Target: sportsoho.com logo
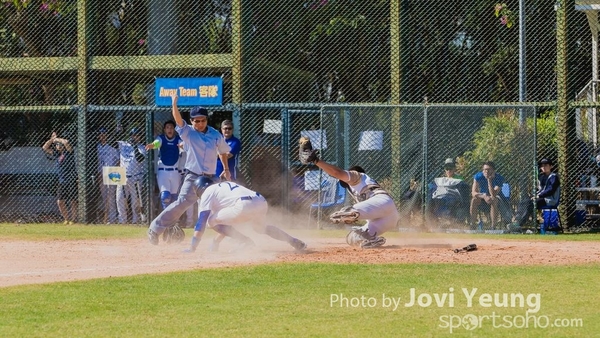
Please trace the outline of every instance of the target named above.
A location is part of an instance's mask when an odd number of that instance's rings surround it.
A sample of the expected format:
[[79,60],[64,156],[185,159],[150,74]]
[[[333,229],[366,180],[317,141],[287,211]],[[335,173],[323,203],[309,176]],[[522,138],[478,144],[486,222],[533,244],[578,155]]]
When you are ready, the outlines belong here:
[[449,329],[450,334],[457,329],[474,330],[491,325],[494,329],[511,328],[521,329],[534,328],[546,329],[547,328],[574,327],[583,327],[583,319],[579,318],[567,319],[563,319],[557,318],[553,319],[549,316],[543,315],[536,316],[526,312],[526,315],[500,315],[493,312],[491,315],[481,315],[467,314],[462,316],[456,315],[443,315],[439,317],[440,322],[439,327],[445,329]]

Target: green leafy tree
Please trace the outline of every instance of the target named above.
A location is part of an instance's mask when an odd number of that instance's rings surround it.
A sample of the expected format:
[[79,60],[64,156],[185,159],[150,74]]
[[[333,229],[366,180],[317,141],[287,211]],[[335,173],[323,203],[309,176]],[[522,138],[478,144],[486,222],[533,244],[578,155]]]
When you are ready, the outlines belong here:
[[536,154],[538,158],[544,157],[557,158],[557,131],[556,116],[554,111],[549,111],[541,114],[537,119],[535,127],[533,118],[526,118],[524,125],[520,124],[517,111],[511,110],[498,111],[496,115],[484,118],[482,127],[473,135],[473,149],[464,153],[464,172],[470,176],[481,170],[482,162],[489,161],[494,161],[502,175],[518,189],[526,181],[525,189],[531,189],[531,180],[533,176],[532,165],[537,162],[533,157],[534,130],[537,130],[536,141]]

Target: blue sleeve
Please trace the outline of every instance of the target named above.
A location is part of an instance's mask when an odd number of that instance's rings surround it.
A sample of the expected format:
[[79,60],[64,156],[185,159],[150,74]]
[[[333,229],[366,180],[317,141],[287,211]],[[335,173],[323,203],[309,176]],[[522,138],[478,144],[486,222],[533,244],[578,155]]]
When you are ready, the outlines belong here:
[[201,211],[199,214],[198,220],[195,226],[195,231],[202,231],[206,226],[208,218],[210,214],[210,210],[203,210],[205,211]]

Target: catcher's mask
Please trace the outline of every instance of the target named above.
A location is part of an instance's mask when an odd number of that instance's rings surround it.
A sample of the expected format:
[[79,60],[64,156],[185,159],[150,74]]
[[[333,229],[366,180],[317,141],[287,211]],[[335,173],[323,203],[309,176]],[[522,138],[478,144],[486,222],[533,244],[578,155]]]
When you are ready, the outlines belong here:
[[207,187],[214,183],[212,179],[209,178],[204,176],[199,176],[194,182],[194,184],[197,188],[197,194],[199,198]]

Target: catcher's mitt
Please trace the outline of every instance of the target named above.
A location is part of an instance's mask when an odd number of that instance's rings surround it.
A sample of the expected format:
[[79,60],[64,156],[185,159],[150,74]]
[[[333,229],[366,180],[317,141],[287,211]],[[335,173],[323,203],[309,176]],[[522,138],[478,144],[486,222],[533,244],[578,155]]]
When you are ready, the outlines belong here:
[[301,163],[306,165],[311,163],[314,164],[318,163],[319,159],[318,154],[318,150],[313,149],[310,139],[306,137],[301,137],[299,141],[299,159]]
[[357,222],[360,215],[360,213],[352,208],[353,207],[344,207],[339,211],[335,212],[330,215],[330,221],[335,224],[342,223],[348,224],[352,224]]
[[170,244],[173,243],[179,243],[183,241],[185,237],[185,232],[177,225],[174,226],[167,229],[166,229],[163,235],[163,241]]

